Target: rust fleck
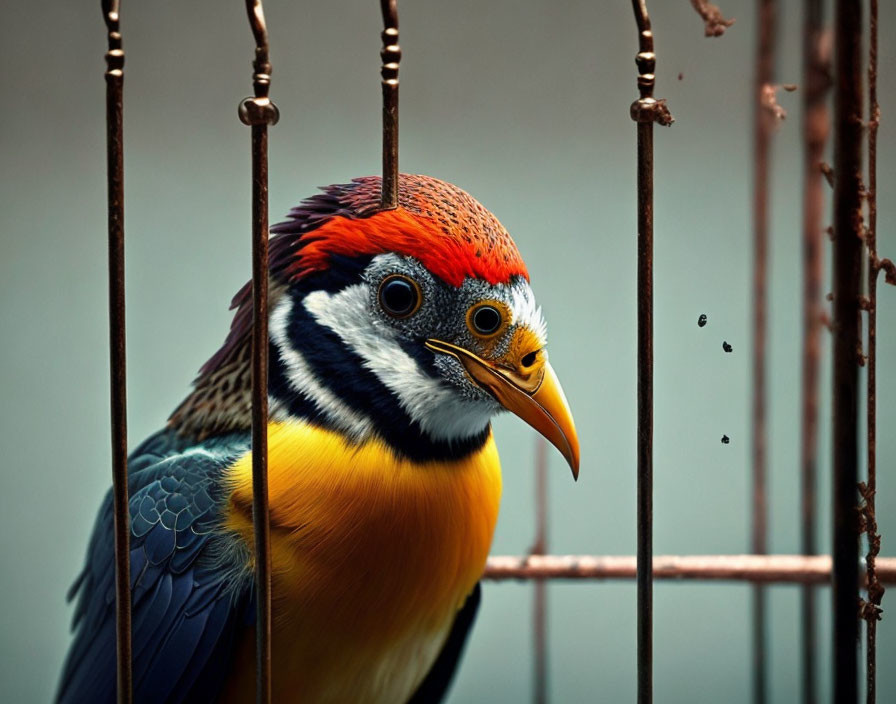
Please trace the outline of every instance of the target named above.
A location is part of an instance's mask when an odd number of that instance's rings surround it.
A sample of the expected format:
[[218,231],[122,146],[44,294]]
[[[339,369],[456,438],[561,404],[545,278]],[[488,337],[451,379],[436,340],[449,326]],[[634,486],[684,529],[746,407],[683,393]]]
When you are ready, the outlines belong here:
[[719,7],[716,5],[705,0],[691,0],[692,5],[704,22],[704,32],[706,37],[718,37],[723,35],[727,29],[735,23],[735,19],[725,19]]

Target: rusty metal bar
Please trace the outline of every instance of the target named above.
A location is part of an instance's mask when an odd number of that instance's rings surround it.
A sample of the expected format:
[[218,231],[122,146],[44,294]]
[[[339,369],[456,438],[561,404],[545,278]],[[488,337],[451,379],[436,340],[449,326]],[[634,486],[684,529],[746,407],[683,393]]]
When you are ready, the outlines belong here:
[[881,614],[880,606],[884,590],[879,581],[876,561],[880,550],[881,538],[877,531],[875,498],[876,490],[876,328],[877,284],[880,268],[876,245],[877,209],[877,138],[880,116],[880,109],[877,97],[878,41],[878,0],[870,0],[868,79],[869,100],[868,147],[868,186],[866,194],[868,211],[868,223],[865,236],[868,255],[867,298],[868,333],[867,348],[867,392],[866,396],[867,430],[867,482],[860,487],[864,500],[863,510],[864,526],[868,541],[866,564],[868,601],[863,604],[862,613],[866,622],[866,704],[876,704],[876,626]]
[[637,580],[637,646],[638,704],[647,704],[652,701],[652,571],[647,568],[652,558],[653,432],[653,123],[671,124],[672,118],[664,102],[653,98],[656,59],[652,30],[645,0],[631,0],[638,31],[639,51],[635,58],[639,73],[637,82],[640,96],[631,106],[630,115],[637,124],[637,168],[638,250],[637,279],[638,352],[637,503],[637,554],[639,566]]
[[[832,569],[831,555],[705,555],[671,556],[653,556],[653,575],[655,579],[677,580],[809,584],[830,584]],[[553,579],[590,580],[629,579],[637,577],[637,558],[632,556],[555,555],[493,556],[488,559],[483,579],[497,581],[506,580]],[[877,576],[883,582],[896,584],[896,556],[877,559]],[[859,577],[857,555],[856,562],[857,586]]]
[[117,700],[122,704],[129,704],[133,698],[132,667],[130,567],[130,542],[127,470],[126,340],[125,311],[123,149],[123,77],[124,55],[120,30],[120,3],[116,0],[103,0],[102,9],[108,33],[107,67],[105,72],[106,86],[107,161],[108,189],[108,257],[109,279],[111,421],[116,609]]
[[108,241],[110,344],[111,420],[116,612],[117,701],[121,704],[130,704],[133,699],[131,627],[132,623],[132,608],[130,588],[130,537],[128,495],[125,301],[123,151],[123,77],[124,55],[120,30],[120,4],[118,0],[103,0],[102,9],[108,33],[108,50],[105,56],[108,194]]
[[381,35],[383,44],[381,52],[382,65],[381,69],[383,106],[382,113],[383,148],[382,205],[383,209],[395,209],[398,205],[398,129],[399,67],[401,56],[399,43],[397,0],[381,0],[381,7],[384,29]]
[[[766,364],[768,237],[769,152],[775,117],[766,106],[764,96],[772,84],[774,71],[777,16],[777,0],[759,0],[757,4],[758,16],[758,30],[754,92],[754,138],[753,229],[754,250],[753,317],[753,388],[752,411],[752,522],[751,547],[754,554],[767,553],[766,382]],[[766,593],[758,584],[753,591],[752,621],[753,641],[753,697],[755,704],[763,704],[766,700],[767,676],[765,651],[766,637]]]
[[270,704],[272,695],[271,668],[271,571],[267,457],[268,311],[268,125],[276,124],[279,118],[278,110],[268,97],[272,67],[269,60],[269,43],[261,0],[245,0],[250,26],[256,43],[253,79],[254,97],[244,99],[239,106],[239,116],[242,122],[251,127],[252,178],[252,280],[253,288],[252,369],[252,463],[253,485],[253,523],[255,539],[256,633],[256,701],[260,704]]
[[[822,54],[823,0],[805,0],[803,35],[803,105],[802,118],[804,170],[803,185],[803,339],[802,362],[801,457],[801,529],[802,551],[805,556],[817,554],[817,484],[819,372],[822,322],[821,292],[823,272],[822,221],[824,203],[821,164],[828,132],[828,116],[826,96],[829,85],[828,58]],[[816,642],[817,637],[816,610],[816,589],[810,585],[805,585],[801,597],[801,619],[803,704],[817,704],[817,689]]]
[[[638,238],[638,361],[637,383],[638,409],[637,530],[637,642],[638,702],[644,704],[652,703],[652,572],[649,568],[652,559],[653,481],[653,267],[653,119],[637,122]],[[642,99],[651,99],[655,63],[652,34],[645,2],[635,2],[635,13],[639,20],[639,85]]]
[[857,513],[858,416],[860,333],[859,329],[862,252],[861,184],[863,124],[861,60],[862,3],[846,0],[837,0],[835,4],[835,99],[834,140],[833,373],[833,605],[834,700],[841,704],[857,703],[858,689],[857,645],[858,639],[857,594],[859,541]]
[[653,337],[652,330],[653,306],[652,295],[653,273],[652,261],[653,245],[653,214],[652,210],[653,172],[653,136],[652,123],[638,123],[638,192],[639,208],[638,279],[638,447],[637,529],[638,558],[640,566],[638,577],[638,669],[639,688],[638,701],[642,704],[652,703],[652,574],[646,567],[652,558],[653,468],[652,464],[653,444]]
[[[546,584],[544,579],[536,579],[534,586],[533,625],[534,646],[533,697],[535,704],[546,704],[548,697],[547,679],[548,675],[546,635]],[[547,516],[547,442],[539,436],[536,441],[536,535],[534,543],[530,551],[530,555],[544,555],[548,549]]]
[[[754,94],[754,200],[753,371],[752,444],[752,522],[751,545],[754,554],[767,553],[766,366],[768,239],[768,227],[769,156],[774,117],[767,107],[764,96],[772,84],[775,59],[775,39],[777,19],[777,4],[775,0],[758,0],[758,37]],[[752,619],[753,657],[753,701],[762,704],[766,701],[767,678],[766,657],[766,593],[758,584],[753,591]]]

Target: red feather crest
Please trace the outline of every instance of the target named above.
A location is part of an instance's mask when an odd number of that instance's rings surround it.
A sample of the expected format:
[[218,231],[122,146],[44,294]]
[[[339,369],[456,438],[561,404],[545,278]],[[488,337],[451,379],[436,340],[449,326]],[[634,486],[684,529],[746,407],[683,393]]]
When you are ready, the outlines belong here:
[[289,280],[316,271],[327,270],[332,255],[355,256],[393,252],[418,258],[429,271],[451,285],[459,286],[465,277],[480,278],[492,284],[507,282],[514,276],[529,277],[525,265],[509,234],[494,216],[467,193],[452,185],[429,177],[402,174],[399,183],[399,208],[383,212],[379,207],[380,177],[357,178],[352,184],[328,187],[323,194],[309,199],[289,214],[292,220],[271,229],[279,235],[272,240],[272,271]]

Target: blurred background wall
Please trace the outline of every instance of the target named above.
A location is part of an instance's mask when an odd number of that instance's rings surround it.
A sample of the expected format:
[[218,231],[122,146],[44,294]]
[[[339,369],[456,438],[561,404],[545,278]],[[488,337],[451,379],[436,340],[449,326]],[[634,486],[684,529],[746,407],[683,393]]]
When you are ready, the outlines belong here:
[[[565,385],[583,440],[581,480],[574,485],[559,455],[550,457],[550,548],[559,553],[635,553],[635,130],[628,113],[635,91],[636,36],[630,3],[576,0],[404,1],[401,5],[401,168],[454,182],[474,194],[505,223],[523,252],[549,323],[552,360]],[[97,2],[5,2],[0,27],[2,184],[0,192],[0,440],[4,457],[0,469],[0,700],[41,703],[51,697],[68,639],[67,588],[79,569],[96,510],[109,481],[105,219],[104,30]],[[722,39],[704,39],[702,22],[685,1],[650,3],[659,54],[658,96],[667,98],[677,122],[656,132],[656,341],[655,552],[662,553],[741,553],[749,550],[750,240],[751,91],[755,9],[747,0],[720,1],[737,22]],[[236,117],[237,102],[250,92],[251,41],[242,1],[124,3],[129,422],[131,446],[161,426],[228,329],[230,296],[249,276],[249,131]],[[267,0],[276,98],[283,119],[271,132],[271,221],[320,186],[380,171],[379,8],[374,0],[308,3]],[[800,203],[799,92],[779,98],[789,114],[775,138],[772,201],[769,378],[770,550],[798,552],[798,414],[800,331]],[[655,588],[655,688],[657,702],[750,701],[749,587],[729,584],[658,583]],[[635,689],[635,583],[550,584],[550,689],[555,702],[632,701]],[[531,693],[531,584],[487,584],[484,603],[451,702],[525,702]],[[879,339],[879,517],[885,555],[896,555],[896,295],[882,285]],[[522,553],[533,541],[533,432],[511,417],[495,423],[505,474],[505,495],[493,553]],[[896,11],[881,3],[880,255],[896,255],[896,103]],[[769,657],[771,702],[794,702],[799,694],[798,589],[771,588]],[[778,80],[800,83],[799,3],[782,3]],[[887,596],[879,638],[879,702],[896,700],[896,631]],[[823,550],[829,549],[829,403],[823,405],[820,501]],[[820,597],[822,692],[829,693],[828,592]],[[827,399],[830,374],[826,347],[823,392]]]

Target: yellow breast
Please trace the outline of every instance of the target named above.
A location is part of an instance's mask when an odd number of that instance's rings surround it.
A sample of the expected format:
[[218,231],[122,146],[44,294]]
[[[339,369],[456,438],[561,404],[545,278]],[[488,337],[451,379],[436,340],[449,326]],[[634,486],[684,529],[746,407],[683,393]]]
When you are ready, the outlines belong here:
[[[372,702],[401,701],[411,693],[434,660],[457,611],[481,575],[491,542],[502,490],[498,454],[491,436],[481,450],[463,460],[419,463],[399,458],[379,440],[350,445],[342,436],[299,422],[269,425],[269,488],[272,534],[274,687],[284,696],[276,701],[329,702],[345,701]],[[227,524],[252,547],[250,454],[238,460],[229,474],[233,487]],[[252,691],[251,639],[247,640],[248,672],[233,679],[231,692]]]

